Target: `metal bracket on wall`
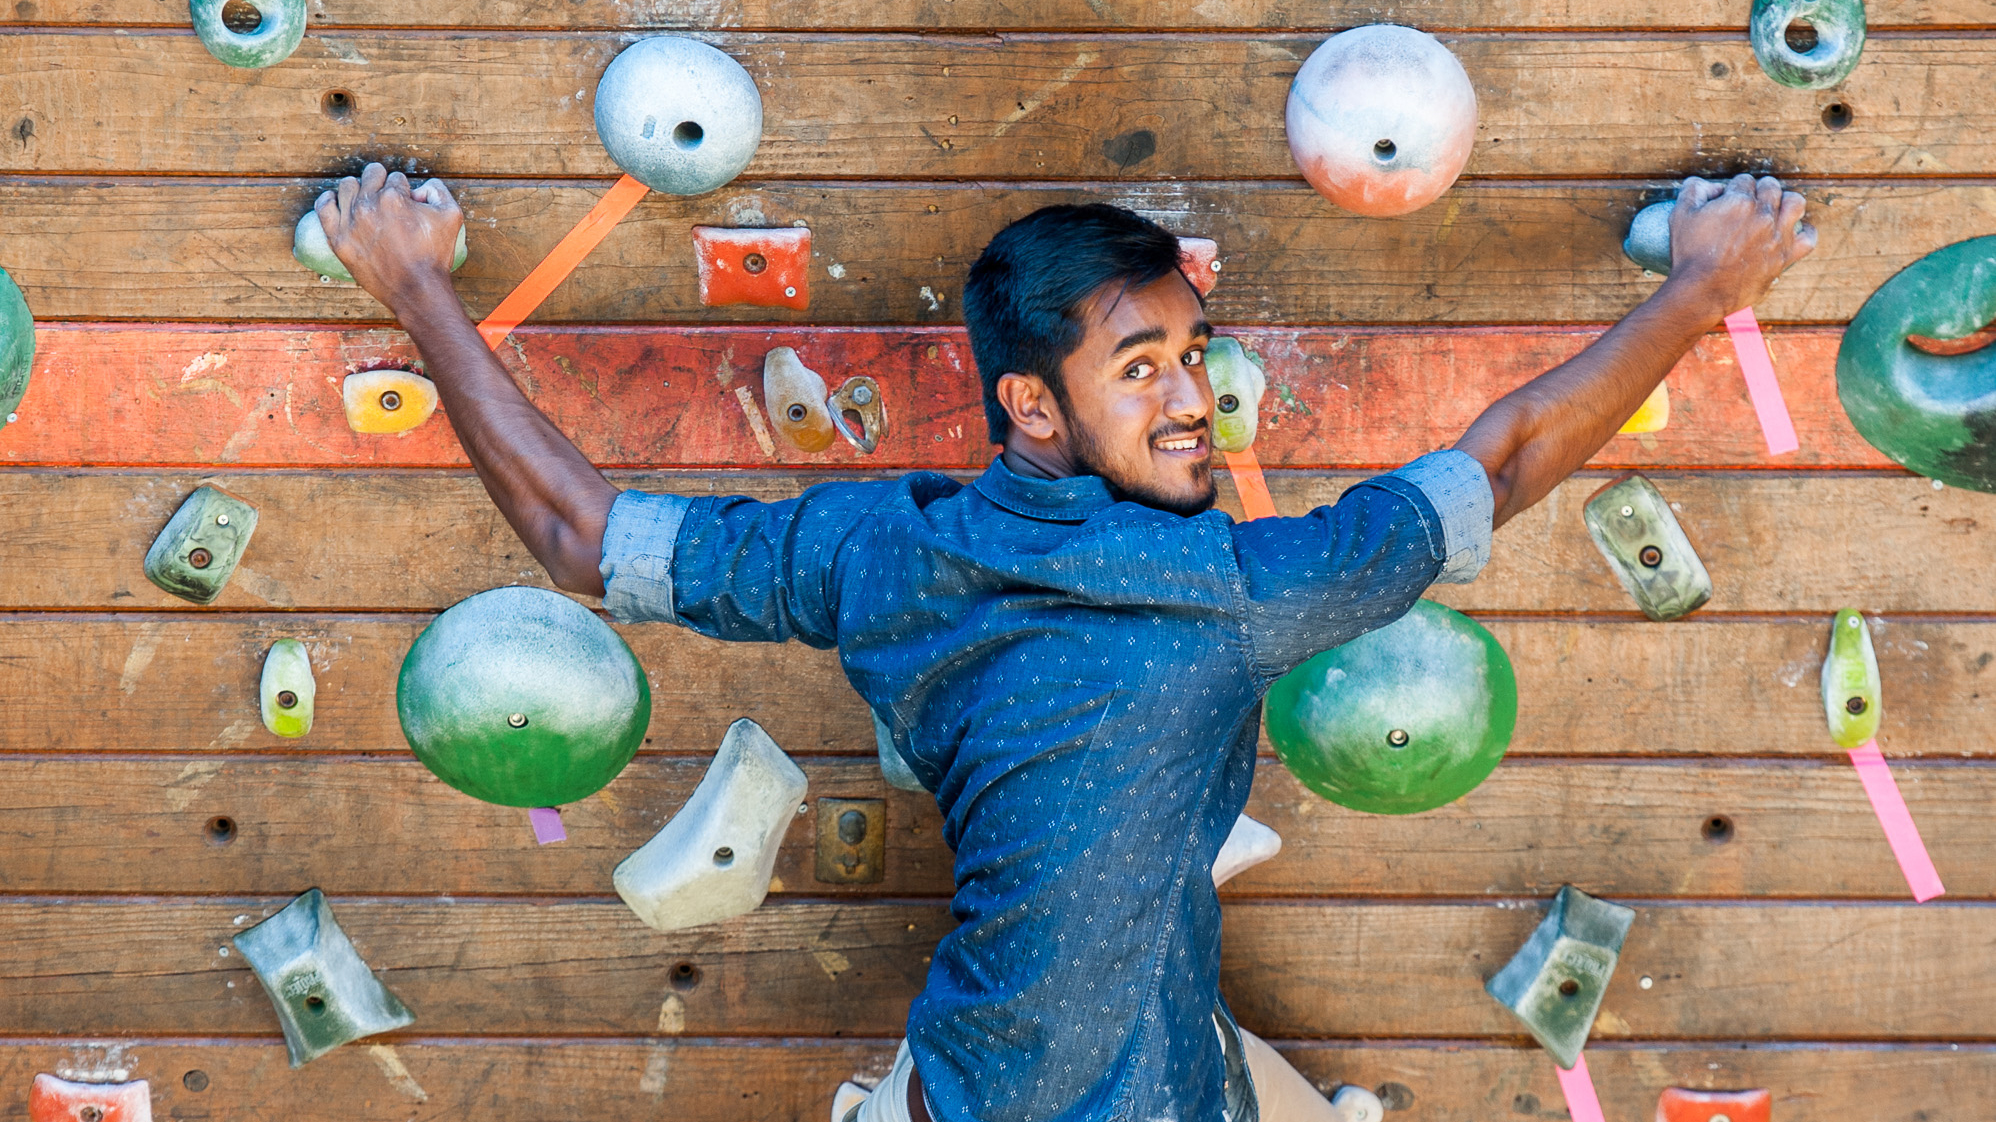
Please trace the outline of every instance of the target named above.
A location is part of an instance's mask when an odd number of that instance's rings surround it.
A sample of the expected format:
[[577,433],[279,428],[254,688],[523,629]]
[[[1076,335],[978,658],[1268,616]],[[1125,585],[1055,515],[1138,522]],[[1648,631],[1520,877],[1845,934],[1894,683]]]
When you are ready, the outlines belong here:
[[819,882],[839,884],[878,883],[884,880],[885,842],[886,832],[884,800],[872,798],[827,798],[817,799],[815,876]]

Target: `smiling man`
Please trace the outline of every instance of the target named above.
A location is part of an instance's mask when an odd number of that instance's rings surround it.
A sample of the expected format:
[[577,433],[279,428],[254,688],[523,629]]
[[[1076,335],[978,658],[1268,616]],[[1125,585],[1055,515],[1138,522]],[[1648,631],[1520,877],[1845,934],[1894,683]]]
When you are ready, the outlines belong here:
[[362,285],[393,311],[423,353],[454,428],[493,499],[560,588],[597,596],[620,621],[667,621],[720,639],[836,645],[850,681],[891,730],[895,749],[935,795],[955,859],[954,931],[939,944],[891,1076],[855,1113],[864,1122],[933,1118],[940,1122],[1292,1122],[1333,1118],[1330,1106],[1269,1047],[1235,1027],[1218,990],[1220,920],[1212,864],[1249,795],[1263,692],[1301,660],[1397,619],[1432,582],[1472,580],[1487,559],[1492,528],[1541,498],[1602,446],[1697,339],[1764,290],[1814,243],[1799,198],[1772,179],[1686,183],[1673,219],[1673,273],[1655,294],[1582,354],[1492,403],[1453,447],[1352,487],[1334,506],[1241,524],[1216,511],[1203,350],[1213,330],[1177,264],[1177,240],[1147,219],[1106,206],[1041,209],[1000,231],[971,270],[963,302],[997,458],[968,485],[938,474],[816,486],[785,502],[636,493],[611,486],[522,394],[484,344],[451,289],[449,261],[461,214],[440,181],[412,187],[373,164],[317,204],[332,247]]

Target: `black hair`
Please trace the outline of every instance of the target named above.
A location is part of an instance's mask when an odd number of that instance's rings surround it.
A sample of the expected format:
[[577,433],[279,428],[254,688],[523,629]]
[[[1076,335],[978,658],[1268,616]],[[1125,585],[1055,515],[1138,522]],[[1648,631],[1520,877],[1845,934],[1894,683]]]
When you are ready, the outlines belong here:
[[1086,329],[1079,319],[1081,305],[1102,286],[1118,283],[1133,289],[1157,280],[1178,269],[1178,240],[1159,225],[1130,211],[1100,203],[1044,207],[1010,224],[992,239],[970,270],[963,296],[964,317],[982,389],[988,429],[992,443],[1003,443],[1011,423],[996,394],[999,378],[1008,372],[1040,376],[1064,407],[1067,402],[1060,366],[1079,346]]

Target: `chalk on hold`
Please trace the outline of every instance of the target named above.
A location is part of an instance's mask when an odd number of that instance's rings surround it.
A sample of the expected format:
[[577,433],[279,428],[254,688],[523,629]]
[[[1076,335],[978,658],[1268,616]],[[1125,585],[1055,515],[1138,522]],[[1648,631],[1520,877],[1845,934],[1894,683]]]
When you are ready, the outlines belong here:
[[1314,51],[1293,80],[1286,107],[1286,127],[1291,154],[1311,186],[1339,207],[1367,216],[1398,216],[1420,209],[1448,190],[1465,166],[1475,139],[1478,108],[1472,84],[1457,58],[1434,37],[1407,27],[1379,23],[1334,34]]
[[1706,603],[1712,594],[1711,578],[1664,498],[1647,478],[1632,471],[1603,486],[1584,506],[1583,519],[1592,540],[1620,582],[1647,617],[1658,622],[1679,619]]
[[1826,89],[1843,81],[1858,64],[1866,37],[1867,22],[1863,0],[1754,0],[1749,25],[1751,47],[1763,71],[1777,83],[1797,89]]
[[10,422],[28,387],[35,350],[35,330],[32,315],[18,286],[4,270],[0,270],[0,422]]
[[205,48],[218,60],[232,67],[253,69],[271,66],[290,56],[300,44],[307,21],[306,0],[255,0],[247,6],[260,17],[256,25],[241,31],[231,29],[227,22],[229,0],[190,0],[190,12],[193,26]]
[[1211,339],[1204,353],[1204,365],[1215,400],[1215,409],[1211,437],[1213,448],[1223,452],[1246,452],[1252,445],[1258,429],[1258,408],[1266,387],[1266,374],[1259,358],[1246,350],[1236,338],[1222,336]]
[[1492,772],[1507,750],[1517,717],[1517,686],[1510,660],[1497,640],[1476,621],[1423,598],[1400,620],[1307,660],[1272,686],[1264,704],[1267,731],[1281,761],[1312,791],[1340,805],[1369,813],[1412,814],[1442,806],[1469,792]]
[[1828,652],[1821,670],[1821,695],[1832,738],[1839,747],[1854,748],[1874,739],[1882,719],[1882,684],[1870,633],[1862,614],[1854,609],[1842,609],[1834,617]]
[[1194,288],[1201,297],[1208,295],[1216,285],[1222,268],[1218,255],[1218,244],[1214,239],[1191,237],[1178,237],[1178,266],[1181,273]]
[[1563,1069],[1572,1069],[1581,1055],[1635,913],[1632,909],[1597,899],[1568,885],[1562,887],[1542,921],[1519,952],[1486,985],[1486,991],[1517,1016]]
[[808,788],[805,775],[754,720],[742,719],[731,724],[705,776],[687,802],[653,838],[617,866],[612,879],[617,893],[640,920],[658,931],[665,932],[716,922],[754,910],[766,896],[781,842]]
[[[1984,236],[1945,246],[1910,264],[1879,287],[1858,312],[1844,333],[1837,360],[1838,397],[1857,432],[1894,462],[1949,485],[1987,492],[1996,491],[1996,346],[1979,345],[1978,334],[1996,318],[1996,236]],[[1936,345],[1960,339],[1963,347]]]
[[1329,1100],[1336,1122],[1384,1122],[1385,1108],[1379,1096],[1371,1090],[1351,1084],[1340,1085],[1330,1096]]
[[220,488],[204,485],[190,495],[167,523],[146,554],[143,566],[148,579],[162,590],[197,604],[211,604],[219,597],[246,550],[257,524],[257,508]]
[[807,310],[809,305],[808,269],[811,253],[811,231],[805,227],[731,228],[695,226],[693,232],[702,305],[709,306],[746,305]]
[[1672,1087],[1665,1089],[1660,1095],[1655,1122],[1771,1122],[1771,1093],[1764,1089],[1740,1091],[1703,1091]]
[[1281,850],[1282,840],[1277,831],[1243,813],[1237,819],[1215,859],[1212,869],[1212,879],[1216,889],[1239,873],[1273,858]]
[[338,925],[322,892],[313,887],[268,919],[231,939],[265,988],[277,1013],[294,1069],[346,1043],[411,1024],[415,1018],[405,1005],[377,979]]
[[1640,267],[1659,275],[1668,275],[1671,269],[1670,222],[1675,206],[1675,199],[1650,204],[1638,212],[1632,222],[1623,244],[1625,255]]
[[827,405],[829,394],[822,377],[805,365],[792,347],[776,347],[765,356],[763,376],[764,405],[774,426],[793,446],[806,453],[821,452],[830,446],[837,435]]
[[896,747],[889,727],[875,711],[872,715],[879,761],[884,780],[895,789],[912,792],[924,792],[928,790]]
[[44,1073],[36,1075],[29,1094],[28,1122],[152,1122],[149,1083],[145,1080],[108,1084],[74,1082]]
[[762,103],[755,82],[740,64],[713,46],[689,38],[660,35],[639,40],[621,52],[610,64],[596,88],[594,117],[599,139],[617,166],[649,188],[674,195],[698,195],[720,188],[738,176],[754,156],[762,136]]
[[827,407],[832,422],[839,435],[863,454],[871,455],[888,433],[888,421],[884,397],[878,384],[873,378],[863,375],[850,378],[829,396]]
[[439,398],[434,382],[420,374],[400,369],[380,369],[356,372],[345,377],[342,384],[342,403],[349,428],[356,433],[383,435],[407,432],[423,424],[436,410]]
[[[354,278],[330,247],[323,225],[316,210],[308,210],[298,221],[294,229],[293,258],[311,272],[329,280],[349,284],[354,283]],[[464,226],[460,224],[455,243],[451,268],[454,272],[468,260],[468,245]]]
[[503,587],[475,594],[446,610],[413,642],[398,676],[397,707],[402,730],[418,760],[449,785],[476,798],[502,805],[530,808],[562,806],[582,800],[614,779],[635,755],[650,721],[651,697],[644,671],[624,640],[595,614],[550,589]]
[[312,727],[316,686],[307,649],[297,639],[280,639],[271,646],[263,665],[260,683],[260,705],[262,721],[268,730],[282,738],[299,738],[307,735]]

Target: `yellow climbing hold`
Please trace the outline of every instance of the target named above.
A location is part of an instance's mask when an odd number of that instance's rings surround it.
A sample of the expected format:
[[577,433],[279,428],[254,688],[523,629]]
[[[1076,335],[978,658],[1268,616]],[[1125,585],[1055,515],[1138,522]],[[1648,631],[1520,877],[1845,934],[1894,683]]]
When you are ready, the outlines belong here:
[[343,404],[349,426],[354,432],[370,434],[393,434],[406,432],[423,424],[434,412],[438,403],[438,394],[433,381],[407,370],[383,369],[354,373],[345,378],[342,388]]
[[1619,430],[1619,434],[1637,434],[1661,431],[1667,427],[1670,413],[1670,406],[1666,383],[1659,383],[1646,400]]

